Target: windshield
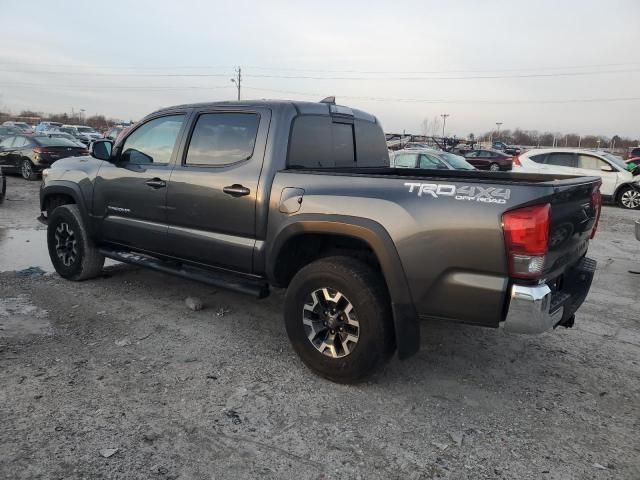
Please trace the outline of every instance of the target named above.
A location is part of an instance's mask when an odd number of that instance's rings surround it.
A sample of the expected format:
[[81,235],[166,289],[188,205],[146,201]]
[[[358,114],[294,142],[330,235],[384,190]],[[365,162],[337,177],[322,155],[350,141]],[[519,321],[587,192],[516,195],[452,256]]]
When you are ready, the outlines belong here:
[[89,127],[77,127],[77,130],[82,133],[94,133],[95,131],[93,128]]
[[609,153],[600,153],[601,156],[607,159],[623,170],[627,170],[628,167],[626,163],[621,158]]
[[443,159],[455,169],[460,170],[474,170],[476,169],[461,156],[445,152],[439,154]]
[[41,136],[43,137],[32,137],[40,146],[63,147],[74,147],[78,148],[78,145],[76,143],[65,138],[61,138],[51,137]]

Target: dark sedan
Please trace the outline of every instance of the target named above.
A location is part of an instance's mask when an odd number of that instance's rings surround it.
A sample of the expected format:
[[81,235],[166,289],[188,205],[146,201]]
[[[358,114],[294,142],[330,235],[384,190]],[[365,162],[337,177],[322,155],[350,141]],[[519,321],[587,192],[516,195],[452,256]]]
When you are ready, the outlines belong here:
[[475,167],[482,170],[499,171],[507,171],[512,169],[513,156],[495,150],[487,149],[477,149],[475,150],[463,153],[466,160]]
[[0,165],[5,173],[7,172],[20,173],[26,180],[36,180],[43,169],[47,168],[54,162],[62,158],[89,154],[85,147],[80,147],[76,143],[63,138],[53,138],[43,135],[17,135],[8,137],[0,142]]

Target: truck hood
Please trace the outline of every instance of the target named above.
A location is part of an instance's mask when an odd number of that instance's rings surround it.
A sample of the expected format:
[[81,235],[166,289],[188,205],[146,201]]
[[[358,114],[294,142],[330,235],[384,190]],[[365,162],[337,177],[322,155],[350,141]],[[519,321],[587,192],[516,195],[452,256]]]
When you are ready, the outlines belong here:
[[87,155],[84,156],[68,157],[56,161],[52,164],[51,169],[56,170],[63,170],[67,171],[72,170],[77,170],[86,172],[98,170],[103,161]]

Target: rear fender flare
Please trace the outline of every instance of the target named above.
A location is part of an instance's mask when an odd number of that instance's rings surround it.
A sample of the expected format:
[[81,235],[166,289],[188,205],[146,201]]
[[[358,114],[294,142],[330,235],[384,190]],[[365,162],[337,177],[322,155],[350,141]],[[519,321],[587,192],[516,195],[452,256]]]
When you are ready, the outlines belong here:
[[328,234],[346,236],[361,240],[368,244],[377,257],[388,289],[393,311],[395,332],[399,358],[404,359],[418,352],[420,341],[420,331],[418,318],[401,261],[394,243],[389,234],[380,224],[372,220],[340,215],[331,215],[303,214],[291,217],[289,221],[281,225],[266,251],[266,274],[269,279],[275,279],[276,259],[287,241],[298,235],[305,234]]

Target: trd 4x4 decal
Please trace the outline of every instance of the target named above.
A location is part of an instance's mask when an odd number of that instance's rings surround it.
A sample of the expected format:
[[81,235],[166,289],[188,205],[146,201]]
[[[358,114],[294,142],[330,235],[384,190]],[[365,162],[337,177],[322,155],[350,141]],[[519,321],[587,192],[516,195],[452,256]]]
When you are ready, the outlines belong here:
[[405,187],[409,187],[409,193],[416,193],[418,197],[426,196],[434,198],[447,197],[452,197],[456,200],[469,201],[488,203],[505,204],[510,197],[510,189],[490,187],[470,186],[465,185],[459,186],[448,184],[437,184],[427,183],[409,182],[404,184]]

